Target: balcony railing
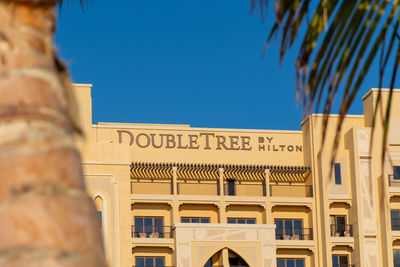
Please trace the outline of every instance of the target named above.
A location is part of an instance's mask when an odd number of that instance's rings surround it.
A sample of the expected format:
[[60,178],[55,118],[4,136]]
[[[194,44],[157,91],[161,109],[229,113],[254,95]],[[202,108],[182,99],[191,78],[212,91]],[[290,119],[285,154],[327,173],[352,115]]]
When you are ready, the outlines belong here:
[[393,174],[389,174],[388,177],[389,186],[392,187],[400,187],[400,179],[395,179]]
[[141,226],[135,227],[133,224],[131,227],[131,232],[132,238],[173,238],[173,230],[172,226],[155,226],[157,227]]
[[239,196],[260,197],[266,196],[266,190],[265,183],[244,183],[246,184],[239,183],[235,183],[233,187],[230,187],[228,183],[224,183],[224,195],[228,196],[230,195]]
[[273,197],[313,197],[313,190],[312,185],[297,185],[291,184],[293,185],[271,185],[269,186],[270,192],[270,196]]
[[131,181],[131,193],[134,194],[151,194],[168,195],[173,193],[173,187],[171,182],[169,181],[158,182],[152,181],[139,181],[141,182],[135,181]]
[[276,228],[275,232],[276,240],[313,240],[313,233],[312,228],[290,228],[288,229]]
[[219,185],[218,181],[178,181],[177,186],[177,194],[182,195],[207,195],[216,196],[220,194]]
[[352,225],[338,224],[331,224],[330,226],[331,232],[331,236],[334,237],[351,237],[353,236],[353,232]]

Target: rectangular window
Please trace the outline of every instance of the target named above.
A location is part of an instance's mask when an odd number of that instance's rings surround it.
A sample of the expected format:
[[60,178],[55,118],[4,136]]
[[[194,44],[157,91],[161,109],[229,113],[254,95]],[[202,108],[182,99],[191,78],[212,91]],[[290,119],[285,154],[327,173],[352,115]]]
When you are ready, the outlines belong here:
[[400,166],[394,166],[393,169],[393,179],[396,180],[400,180]]
[[348,255],[332,255],[332,263],[333,267],[348,267],[349,265]]
[[282,258],[278,258],[277,261],[277,267],[304,267],[305,265],[305,260],[303,259],[298,259]]
[[164,267],[165,265],[164,261],[164,257],[135,257],[135,267]]
[[227,220],[228,224],[256,224],[256,219],[254,218],[228,218]]
[[134,227],[135,231],[134,236],[137,237],[141,237],[154,238],[152,237],[163,238],[164,236],[164,230],[163,217],[136,217],[135,215],[134,220]]
[[181,223],[210,223],[210,218],[208,217],[181,217]]
[[394,263],[394,267],[400,267],[400,250],[398,249],[394,249],[393,251]]
[[235,195],[235,180],[233,179],[228,179],[227,182],[228,195],[232,195],[231,196]]
[[391,210],[391,220],[392,230],[395,231],[400,231],[400,210]]
[[334,166],[335,182],[336,185],[340,185],[342,184],[341,173],[341,164],[339,163],[335,163]]
[[[283,239],[293,239],[304,240],[305,236],[303,230],[303,222],[302,220],[294,219],[275,219],[276,231],[276,239],[280,240]],[[307,236],[307,238],[311,240],[311,236]]]

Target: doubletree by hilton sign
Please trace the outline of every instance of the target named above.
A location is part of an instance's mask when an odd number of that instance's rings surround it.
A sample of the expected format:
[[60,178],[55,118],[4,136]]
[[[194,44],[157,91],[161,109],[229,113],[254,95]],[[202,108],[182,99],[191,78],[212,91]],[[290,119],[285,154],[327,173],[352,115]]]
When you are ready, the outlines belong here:
[[[188,149],[195,150],[199,149],[210,150],[231,150],[250,151],[252,150],[278,152],[302,152],[302,146],[294,144],[280,144],[275,142],[274,137],[270,136],[257,136],[259,137],[240,135],[229,135],[227,136],[204,132],[197,134],[171,134],[161,133],[157,134],[151,133],[139,133],[135,135],[130,131],[124,130],[117,130],[119,143],[124,143],[128,142],[130,146],[136,146],[143,149],[151,147],[157,149],[163,148],[170,149]],[[254,143],[253,138],[257,139]]]

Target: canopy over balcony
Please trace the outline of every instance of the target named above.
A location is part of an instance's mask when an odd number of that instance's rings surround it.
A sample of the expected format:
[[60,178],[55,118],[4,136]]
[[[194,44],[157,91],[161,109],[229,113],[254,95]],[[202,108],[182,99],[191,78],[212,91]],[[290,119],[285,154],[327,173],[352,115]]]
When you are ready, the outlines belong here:
[[131,165],[131,179],[172,179],[173,175],[173,167],[177,168],[177,179],[210,180],[217,180],[219,177],[219,169],[222,168],[224,172],[224,177],[226,178],[245,181],[264,181],[266,176],[266,170],[269,170],[269,180],[273,182],[304,182],[311,172],[311,168],[304,166],[290,166],[268,165],[249,165],[227,164],[206,164],[170,163],[160,163],[138,162],[133,162]]

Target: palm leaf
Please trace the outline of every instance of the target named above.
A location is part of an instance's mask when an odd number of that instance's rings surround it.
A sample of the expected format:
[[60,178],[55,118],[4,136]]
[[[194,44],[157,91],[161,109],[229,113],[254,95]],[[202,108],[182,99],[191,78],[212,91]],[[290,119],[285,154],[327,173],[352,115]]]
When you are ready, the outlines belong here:
[[[305,115],[314,112],[319,112],[322,106],[322,114],[329,115],[337,95],[342,94],[338,123],[333,144],[332,163],[335,157],[339,136],[344,118],[355,99],[366,76],[370,71],[373,62],[379,59],[379,88],[381,88],[383,79],[387,69],[391,68],[391,80],[389,96],[383,121],[384,139],[382,144],[383,156],[385,151],[388,126],[389,122],[392,94],[399,63],[400,38],[398,33],[400,12],[398,0],[391,1],[381,0],[328,0],[313,1],[309,0],[299,0],[295,1],[281,0],[270,1],[266,0],[250,0],[251,6],[251,12],[263,11],[261,16],[265,16],[268,5],[273,1],[275,8],[275,21],[268,37],[266,47],[275,35],[280,41],[280,61],[284,58],[287,51],[292,48],[295,42],[301,42],[296,61],[297,75],[297,95],[301,99]],[[381,94],[381,89],[379,89],[373,117],[372,130],[372,137],[374,132],[377,108],[382,101]],[[325,142],[326,133],[328,122],[328,116],[324,116],[322,127],[323,136],[321,141],[322,147]],[[394,63],[389,64],[389,57],[396,55]]]

